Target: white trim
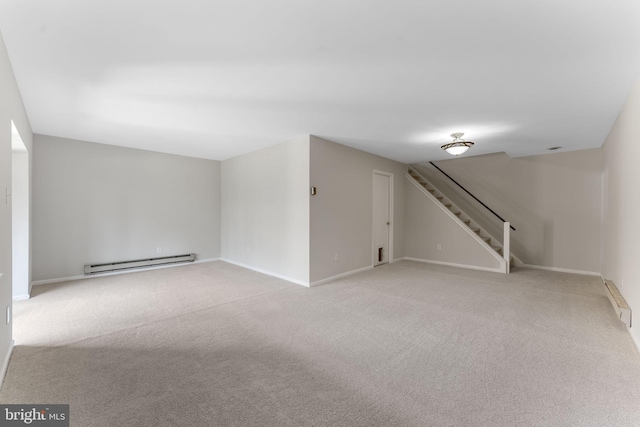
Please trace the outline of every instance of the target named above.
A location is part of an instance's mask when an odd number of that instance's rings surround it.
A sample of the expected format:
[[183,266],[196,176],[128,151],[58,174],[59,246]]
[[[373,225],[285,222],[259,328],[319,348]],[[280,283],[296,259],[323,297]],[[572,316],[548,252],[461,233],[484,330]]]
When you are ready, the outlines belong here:
[[87,279],[95,277],[113,276],[114,275],[126,274],[138,272],[168,268],[180,267],[188,265],[195,264],[218,261],[221,261],[221,258],[214,258],[210,259],[204,259],[186,263],[162,265],[131,269],[111,272],[99,273],[88,275],[82,275],[59,278],[34,281],[32,282],[32,286],[37,286],[54,283]]
[[[394,258],[394,230],[395,226],[394,215],[395,198],[394,191],[394,174],[381,170],[373,169],[372,180],[372,213],[373,211],[373,205],[375,194],[374,195],[375,187],[375,176],[376,174],[389,177],[389,221],[391,225],[388,232],[389,244],[389,251],[388,262]],[[375,224],[372,224],[372,236],[371,234],[372,241],[371,245],[372,249],[372,265],[374,266],[383,264],[376,264],[376,252],[374,242],[374,232]],[[373,213],[372,218],[373,220]]]
[[460,268],[471,269],[476,270],[493,272],[500,273],[504,273],[504,269],[500,268],[494,268],[478,266],[469,265],[453,263],[441,261],[423,259],[408,257],[404,257],[403,260],[432,264],[442,265]]
[[225,258],[221,258],[220,261],[226,262],[237,266],[251,270],[274,277],[278,278],[300,285],[307,287],[310,286],[309,282],[306,282],[283,275],[267,270],[239,262],[234,261]]
[[13,340],[12,340],[9,348],[7,354],[6,354],[1,367],[0,370],[0,390],[2,386],[7,372],[10,359],[15,345],[15,341]]
[[[88,276],[80,275],[82,276],[73,276],[60,278],[40,280],[34,281],[32,282],[32,286],[37,286],[55,283],[85,279],[93,277],[97,277],[118,274],[118,273],[114,273],[108,274],[106,273],[104,274]],[[119,273],[120,274],[126,273],[124,271]]]
[[[330,277],[313,282],[311,282],[309,286],[316,286],[322,284],[348,276],[349,276],[366,271],[368,271],[374,269],[373,265],[361,268],[343,273]],[[391,261],[394,262],[396,261]]]
[[[442,203],[438,199],[415,180],[410,174],[406,173],[405,176],[409,182],[410,182],[417,188],[457,224],[469,235],[474,239],[489,253],[496,259],[498,260],[500,267],[497,269],[493,269],[489,267],[482,267],[482,269],[489,269],[486,271],[496,271],[504,273],[506,270],[505,264],[506,262],[501,255],[496,252],[489,244],[469,227],[456,215]],[[447,264],[445,265],[462,266],[458,264]]]
[[597,276],[602,278],[601,273],[580,270],[576,270],[563,268],[543,266],[526,264],[523,264],[518,267],[530,268],[534,269],[558,272],[578,274],[592,276]]
[[15,294],[12,298],[13,301],[25,300],[30,299],[30,294],[22,294],[24,295],[19,295],[15,296]]
[[179,264],[173,265],[176,267],[192,264],[206,263],[211,262],[221,261],[223,259],[219,258],[210,258],[208,259],[196,260],[190,263],[184,264]]

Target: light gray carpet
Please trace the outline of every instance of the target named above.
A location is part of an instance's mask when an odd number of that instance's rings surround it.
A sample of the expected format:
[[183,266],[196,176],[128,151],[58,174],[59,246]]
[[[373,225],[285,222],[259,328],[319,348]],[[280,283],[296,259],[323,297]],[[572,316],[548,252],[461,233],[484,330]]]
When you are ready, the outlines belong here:
[[504,275],[407,262],[399,262],[309,289],[221,262],[216,262],[36,287],[33,299],[14,303],[15,349],[0,396],[3,403],[70,403],[72,426],[557,426],[640,426],[640,357],[622,323],[616,319],[599,278],[523,269]]

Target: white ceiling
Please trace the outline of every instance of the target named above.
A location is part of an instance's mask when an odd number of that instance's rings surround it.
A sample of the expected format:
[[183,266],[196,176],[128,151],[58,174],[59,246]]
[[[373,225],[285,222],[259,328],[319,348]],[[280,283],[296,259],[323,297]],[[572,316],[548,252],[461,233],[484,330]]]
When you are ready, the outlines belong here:
[[447,158],[439,146],[450,141],[449,134],[460,131],[477,145],[464,156],[504,151],[513,156],[547,153],[546,148],[561,145],[564,151],[601,146],[640,73],[640,0],[270,0],[56,0],[0,0],[0,25],[34,132],[62,137],[221,160],[308,134],[312,134],[407,163]]

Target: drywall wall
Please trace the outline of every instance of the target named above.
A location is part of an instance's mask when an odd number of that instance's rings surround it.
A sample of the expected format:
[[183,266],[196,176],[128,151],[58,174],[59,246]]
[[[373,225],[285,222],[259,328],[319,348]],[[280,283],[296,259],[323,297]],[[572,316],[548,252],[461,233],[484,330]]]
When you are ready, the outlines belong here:
[[5,319],[7,307],[12,307],[12,228],[11,197],[6,197],[7,192],[11,194],[12,184],[12,129],[11,122],[13,121],[23,140],[24,144],[30,154],[32,147],[32,132],[12,69],[3,39],[0,33],[0,377],[3,377],[8,361],[12,346],[12,330],[11,321],[8,325]]
[[[518,158],[511,158],[504,153],[458,158],[435,163],[442,169],[516,228],[512,235],[512,250],[525,264],[587,272],[601,272],[601,249],[602,149],[593,149]],[[439,172],[429,166],[418,168],[428,173],[436,186],[451,197],[452,201],[475,219],[484,228],[497,238],[502,238],[502,223],[489,212],[471,199]]]
[[304,285],[309,285],[309,137],[304,137],[222,161],[222,225],[221,244],[222,258],[227,261],[283,278]]
[[640,79],[636,84],[626,104],[619,115],[603,146],[604,156],[604,170],[603,174],[604,190],[603,277],[614,281],[631,308],[634,317],[631,331],[640,349],[640,325],[640,300],[640,245],[640,228],[637,223],[640,216],[640,197],[638,197],[638,182],[640,182],[640,168],[637,163],[640,158],[640,142],[637,137],[640,133]]
[[483,269],[502,271],[501,262],[462,226],[453,219],[439,204],[428,197],[411,181],[403,179],[406,190],[406,236],[405,257],[433,262]]
[[[373,171],[378,170],[393,174],[393,191],[394,195],[392,229],[393,227],[393,259],[404,258],[404,174],[407,167],[400,163],[338,144],[312,135],[310,141],[310,185],[317,187],[317,194],[310,199],[310,236],[311,282],[317,282],[327,278],[373,266],[373,222]],[[334,258],[338,253],[338,261]]]
[[[39,135],[35,135],[34,145],[33,202],[33,281],[49,280],[82,275],[84,264],[119,261],[194,252],[199,259],[215,259],[220,257],[220,162]],[[162,254],[156,253],[159,246]]]
[[30,240],[29,177],[29,153],[25,150],[13,150],[12,155],[12,187],[11,194],[12,216],[12,291],[13,299],[24,299],[30,296]]

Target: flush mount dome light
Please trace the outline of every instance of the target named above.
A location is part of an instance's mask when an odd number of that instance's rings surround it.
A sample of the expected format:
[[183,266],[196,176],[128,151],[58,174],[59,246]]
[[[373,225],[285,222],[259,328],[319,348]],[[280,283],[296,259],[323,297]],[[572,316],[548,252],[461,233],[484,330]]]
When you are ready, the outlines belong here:
[[465,134],[461,132],[450,134],[454,139],[452,143],[444,144],[446,145],[441,146],[442,149],[455,156],[463,154],[465,152],[475,144],[469,141],[464,141],[461,137]]

